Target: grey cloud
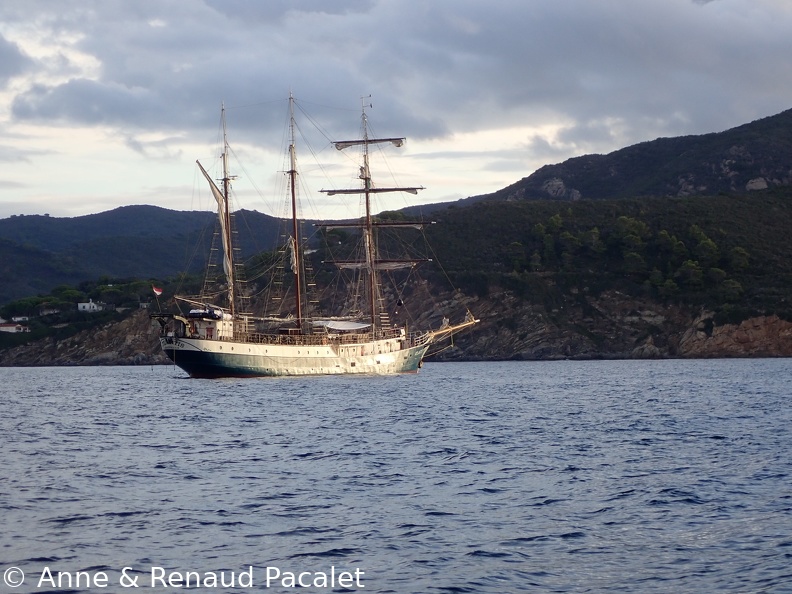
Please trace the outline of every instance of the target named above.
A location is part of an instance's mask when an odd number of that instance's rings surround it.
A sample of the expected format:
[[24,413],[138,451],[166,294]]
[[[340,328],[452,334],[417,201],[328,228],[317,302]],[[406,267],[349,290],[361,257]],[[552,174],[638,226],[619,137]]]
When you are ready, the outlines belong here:
[[178,159],[181,155],[181,151],[171,148],[184,140],[180,137],[169,137],[155,141],[145,141],[131,135],[127,135],[124,139],[124,144],[133,151],[148,157],[155,157],[159,159]]
[[33,61],[21,51],[18,45],[10,42],[0,34],[0,84],[5,85],[9,79],[22,73],[32,65]]
[[[569,150],[603,151],[658,136],[718,130],[787,108],[792,69],[787,60],[792,48],[787,32],[792,15],[780,18],[771,0],[744,0],[753,10],[753,20],[742,19],[738,4],[699,0],[622,0],[606,3],[577,0],[554,2],[451,0],[390,2],[382,0],[252,2],[243,0],[104,2],[63,1],[55,7],[49,2],[30,0],[25,4],[43,28],[82,35],[76,47],[101,61],[99,80],[74,79],[54,86],[36,86],[23,91],[13,102],[14,117],[30,121],[54,121],[207,136],[215,129],[220,100],[229,105],[229,115],[250,140],[280,139],[284,101],[289,89],[312,106],[311,112],[332,135],[346,135],[355,123],[359,96],[372,93],[378,130],[425,138],[512,125],[542,125],[547,119],[565,124],[559,144]],[[0,7],[0,18],[25,19],[21,11]],[[17,71],[32,64],[18,62]]]
[[266,2],[256,2],[252,3],[248,0],[205,0],[206,4],[216,11],[234,19],[245,21],[252,19],[258,21],[265,21],[279,20],[288,15],[311,13],[328,14],[344,14],[365,12],[374,4],[374,0],[346,0],[329,2],[325,0],[270,0]]
[[14,115],[21,119],[41,119],[51,121],[68,121],[79,124],[93,124],[144,123],[147,112],[153,111],[150,91],[142,89],[131,89],[84,79],[76,79],[55,87],[35,86],[25,93],[16,97],[12,105]]

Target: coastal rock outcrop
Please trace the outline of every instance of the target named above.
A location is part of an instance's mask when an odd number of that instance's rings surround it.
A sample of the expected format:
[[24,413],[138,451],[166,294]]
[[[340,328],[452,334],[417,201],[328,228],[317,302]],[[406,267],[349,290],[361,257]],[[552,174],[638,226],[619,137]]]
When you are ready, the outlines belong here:
[[101,327],[83,331],[62,340],[44,339],[5,350],[0,352],[0,366],[50,366],[73,365],[143,365],[164,363],[168,360],[161,352],[158,338],[147,311],[139,309],[122,320],[105,324]]
[[785,357],[792,356],[792,323],[781,319],[777,315],[753,317],[736,324],[715,325],[711,313],[704,313],[696,319],[691,327],[685,331],[679,341],[679,356],[693,358],[738,357]]

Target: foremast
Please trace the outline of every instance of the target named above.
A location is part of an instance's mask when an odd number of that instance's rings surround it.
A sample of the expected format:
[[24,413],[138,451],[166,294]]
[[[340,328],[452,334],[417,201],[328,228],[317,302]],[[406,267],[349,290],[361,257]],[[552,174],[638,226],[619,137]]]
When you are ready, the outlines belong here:
[[223,152],[221,156],[223,171],[223,176],[220,180],[223,189],[220,189],[199,161],[196,161],[202,173],[208,182],[217,204],[218,219],[220,224],[221,238],[223,249],[223,268],[228,289],[228,309],[233,321],[236,316],[236,281],[234,271],[234,259],[232,239],[230,193],[231,189],[231,183],[236,177],[229,174],[228,161],[229,148],[226,130],[225,108],[223,104],[221,108],[221,119],[223,131]]
[[[421,260],[378,260],[376,241],[374,229],[383,223],[375,223],[373,219],[371,200],[372,194],[380,193],[405,192],[415,194],[424,187],[375,187],[372,181],[369,163],[370,146],[389,143],[397,147],[402,147],[406,139],[402,137],[378,138],[370,138],[366,110],[366,100],[370,97],[364,97],[362,103],[361,128],[362,134],[360,139],[337,141],[333,143],[336,149],[340,151],[355,146],[362,147],[362,163],[359,176],[361,188],[326,190],[321,191],[329,196],[340,194],[362,194],[364,198],[365,211],[362,224],[345,225],[341,224],[330,225],[326,227],[357,227],[362,229],[364,256],[363,261],[336,261],[332,263],[342,267],[363,268],[367,274],[371,330],[374,338],[379,328],[377,303],[379,292],[378,270],[413,266]],[[389,226],[400,226],[411,227],[420,226],[420,223],[385,223]]]

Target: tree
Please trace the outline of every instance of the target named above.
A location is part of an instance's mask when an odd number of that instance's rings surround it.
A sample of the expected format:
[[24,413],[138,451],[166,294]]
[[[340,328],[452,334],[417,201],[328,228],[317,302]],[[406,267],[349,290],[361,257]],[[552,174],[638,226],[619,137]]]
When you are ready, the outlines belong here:
[[723,300],[729,302],[736,302],[743,296],[743,289],[740,283],[732,279],[727,279],[720,285],[720,295]]
[[85,293],[67,285],[60,285],[51,291],[51,295],[58,300],[64,302],[72,303],[74,304],[85,301],[87,298]]
[[702,229],[698,225],[694,224],[690,226],[689,231],[690,236],[698,243],[703,241],[709,239]]
[[538,250],[535,250],[532,255],[530,259],[529,266],[531,271],[536,272],[542,269],[542,259],[540,254]]
[[628,253],[643,254],[645,247],[645,239],[651,235],[648,225],[642,221],[625,216],[620,216],[617,220],[613,234],[613,238],[611,243],[617,245],[621,252],[624,259]]
[[707,272],[707,278],[713,285],[717,286],[721,284],[727,277],[726,273],[723,269],[712,267]]
[[557,255],[556,251],[555,240],[553,236],[549,234],[544,236],[544,259],[546,266],[551,266],[557,262]]
[[715,264],[719,258],[719,251],[717,245],[710,238],[703,238],[696,246],[693,251],[694,256],[703,267],[709,267]]
[[673,248],[672,259],[671,263],[676,266],[680,264],[689,258],[689,253],[684,242],[676,238],[676,236],[672,236],[673,244]]
[[659,269],[655,267],[650,274],[649,280],[652,285],[656,287],[660,287],[665,281],[663,274]]
[[556,233],[562,228],[563,224],[563,218],[557,213],[549,219],[547,227],[550,233]]
[[703,272],[698,262],[691,260],[686,260],[673,276],[684,286],[693,289],[701,288],[703,281]]
[[602,254],[605,250],[605,246],[601,239],[598,227],[594,227],[588,231],[580,233],[579,240],[582,247],[592,253],[593,255],[598,256]]
[[639,254],[635,252],[627,252],[624,256],[624,265],[625,271],[629,274],[639,274],[646,271],[646,263],[643,257]]
[[568,231],[563,231],[559,237],[559,241],[561,245],[562,250],[569,253],[573,255],[577,252],[580,246],[580,242],[577,237]]
[[519,242],[513,242],[505,248],[505,254],[507,261],[507,265],[511,267],[515,271],[520,271],[524,267],[525,261],[525,247]]
[[43,303],[47,301],[48,297],[28,297],[7,304],[0,309],[0,315],[5,318],[12,318],[18,316],[29,316],[34,315],[37,308]]
[[647,224],[640,220],[625,216],[620,216],[616,222],[615,233],[617,237],[622,238],[631,235],[637,236],[639,239],[643,240],[651,236],[651,232]]
[[733,271],[738,272],[743,272],[750,266],[750,258],[748,252],[743,248],[738,246],[732,249],[729,253],[729,262]]
[[661,297],[668,298],[673,296],[678,293],[679,288],[677,284],[672,279],[668,279],[659,287],[658,291]]

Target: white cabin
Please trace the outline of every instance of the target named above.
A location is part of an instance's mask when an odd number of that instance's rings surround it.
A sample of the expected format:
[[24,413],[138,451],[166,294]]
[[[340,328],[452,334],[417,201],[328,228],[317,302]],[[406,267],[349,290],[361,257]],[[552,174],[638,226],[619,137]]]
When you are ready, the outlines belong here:
[[105,304],[100,302],[93,302],[91,298],[88,303],[78,303],[78,311],[93,312],[103,311],[105,308]]

